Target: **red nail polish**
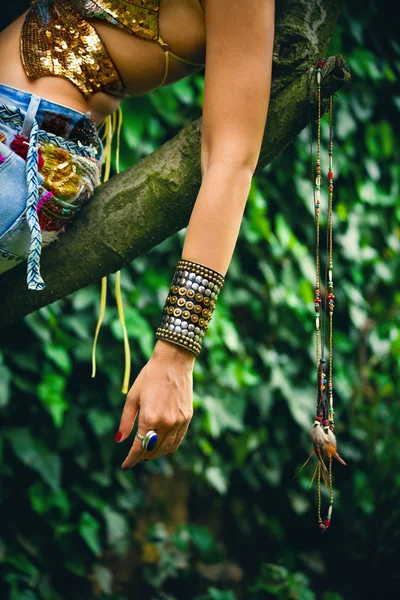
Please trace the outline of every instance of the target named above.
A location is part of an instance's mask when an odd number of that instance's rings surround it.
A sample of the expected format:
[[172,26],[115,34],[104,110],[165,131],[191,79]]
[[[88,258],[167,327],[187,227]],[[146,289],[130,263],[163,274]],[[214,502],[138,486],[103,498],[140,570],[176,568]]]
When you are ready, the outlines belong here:
[[167,457],[171,455],[173,453],[171,452],[166,454],[163,456]]
[[123,472],[124,471],[128,471],[130,467],[122,467]]
[[120,441],[122,437],[122,433],[119,431],[115,434],[114,441],[118,442]]

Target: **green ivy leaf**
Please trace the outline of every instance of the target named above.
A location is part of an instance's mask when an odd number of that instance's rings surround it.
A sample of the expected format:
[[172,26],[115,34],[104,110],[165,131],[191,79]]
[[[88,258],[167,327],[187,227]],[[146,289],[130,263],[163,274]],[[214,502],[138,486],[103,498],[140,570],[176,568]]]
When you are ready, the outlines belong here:
[[61,371],[67,375],[70,374],[72,367],[70,356],[65,348],[61,346],[56,346],[52,344],[44,346],[44,351],[47,357],[54,362],[55,365],[59,367]]
[[107,536],[107,540],[110,545],[114,546],[119,543],[125,538],[127,538],[129,534],[129,529],[127,521],[121,514],[115,511],[108,507],[103,510],[103,513],[106,525]]
[[11,373],[9,369],[4,365],[0,365],[0,409],[8,405],[10,397],[10,393]]
[[65,411],[68,409],[69,405],[65,398],[66,378],[55,371],[45,373],[42,380],[38,386],[38,395],[44,406],[51,416],[56,427],[61,428],[63,421]]
[[226,474],[220,467],[208,467],[205,472],[205,477],[208,482],[222,495],[226,494],[228,485]]
[[32,436],[28,429],[24,428],[16,428],[8,430],[4,433],[11,445],[16,456],[20,459],[22,463],[39,473],[44,480],[53,490],[57,491],[60,489],[61,471],[61,460],[59,456],[50,452],[42,441],[34,438]]
[[101,546],[99,536],[100,524],[91,514],[87,512],[83,512],[80,520],[78,526],[78,530],[81,536],[84,540],[92,552],[97,556],[101,555]]

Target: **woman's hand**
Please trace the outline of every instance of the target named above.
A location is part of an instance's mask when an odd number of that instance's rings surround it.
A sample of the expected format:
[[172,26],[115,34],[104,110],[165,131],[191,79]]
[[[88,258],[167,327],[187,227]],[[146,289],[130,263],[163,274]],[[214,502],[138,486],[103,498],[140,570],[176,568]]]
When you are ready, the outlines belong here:
[[193,414],[193,367],[196,356],[190,351],[171,342],[158,340],[149,361],[141,370],[127,396],[120,423],[119,430],[115,437],[116,441],[121,442],[125,440],[131,432],[137,416],[139,413],[138,432],[143,437],[150,430],[155,430],[158,436],[157,444],[154,450],[148,451],[142,449],[142,442],[136,436],[128,455],[122,465],[122,470],[127,470],[142,460],[151,460],[163,454],[169,454],[177,449],[185,435]]

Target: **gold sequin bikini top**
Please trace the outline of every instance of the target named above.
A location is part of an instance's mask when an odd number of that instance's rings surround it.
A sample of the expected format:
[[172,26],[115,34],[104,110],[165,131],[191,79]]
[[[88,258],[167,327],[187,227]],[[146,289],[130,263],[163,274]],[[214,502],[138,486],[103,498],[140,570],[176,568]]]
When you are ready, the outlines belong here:
[[168,44],[163,41],[159,32],[158,17],[161,0],[73,0],[33,0],[27,15],[21,33],[21,59],[27,75],[35,79],[45,76],[59,76],[70,80],[88,100],[97,92],[101,91],[120,97],[127,95],[126,90],[116,66],[95,29],[88,19],[100,18],[107,21],[141,38],[158,42],[165,53],[165,71],[163,79],[158,87],[162,86],[167,79],[170,55],[184,63],[200,67],[205,65],[189,61],[173,53]]

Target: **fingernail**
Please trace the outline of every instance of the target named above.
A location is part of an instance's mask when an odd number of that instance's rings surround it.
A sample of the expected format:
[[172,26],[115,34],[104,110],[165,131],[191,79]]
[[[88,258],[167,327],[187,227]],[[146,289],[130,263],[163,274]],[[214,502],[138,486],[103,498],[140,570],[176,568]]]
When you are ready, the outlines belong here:
[[122,436],[122,432],[120,431],[118,431],[115,436],[114,439],[115,442],[119,442],[121,440]]
[[167,457],[171,455],[173,453],[171,452],[166,454],[163,456]]
[[125,466],[127,467],[122,467],[123,472],[124,471],[127,471],[131,468],[129,467]]
[[150,459],[143,459],[144,462],[149,462]]

